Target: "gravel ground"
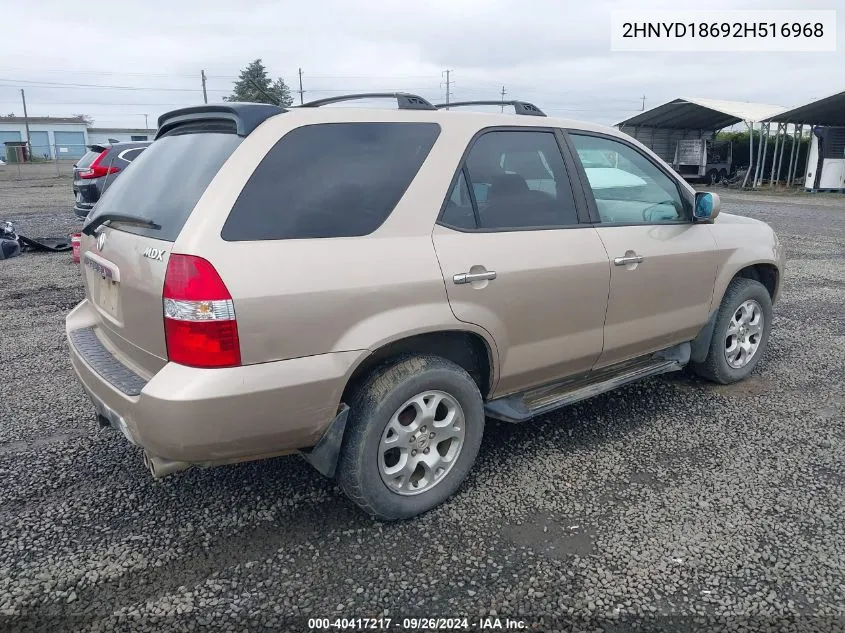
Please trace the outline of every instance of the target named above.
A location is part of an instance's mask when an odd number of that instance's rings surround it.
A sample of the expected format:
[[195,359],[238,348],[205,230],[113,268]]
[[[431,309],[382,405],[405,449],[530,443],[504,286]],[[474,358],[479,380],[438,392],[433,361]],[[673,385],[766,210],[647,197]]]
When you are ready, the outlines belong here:
[[[789,268],[768,351],[751,380],[720,388],[682,374],[648,380],[519,426],[489,421],[478,463],[461,491],[445,505],[414,521],[381,525],[358,512],[334,486],[296,457],[184,473],[156,483],[143,468],[140,453],[111,429],[100,429],[70,367],[63,337],[63,316],[82,296],[79,273],[68,254],[29,254],[0,264],[0,416],[0,630],[45,631],[309,630],[307,617],[391,617],[396,631],[408,616],[467,616],[472,631],[480,616],[519,619],[535,630],[646,630],[845,630],[845,450],[845,200],[809,195],[783,201],[771,197],[724,194],[724,210],[762,218],[776,227],[789,255]],[[75,227],[67,179],[0,184],[0,217],[16,220],[22,232],[34,235],[65,234]]]

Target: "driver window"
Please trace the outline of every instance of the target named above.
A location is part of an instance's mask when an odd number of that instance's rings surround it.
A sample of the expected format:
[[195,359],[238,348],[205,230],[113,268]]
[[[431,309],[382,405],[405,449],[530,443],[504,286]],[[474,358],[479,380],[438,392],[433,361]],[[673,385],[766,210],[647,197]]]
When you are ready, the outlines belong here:
[[629,145],[607,138],[576,134],[569,134],[589,181],[602,223],[645,224],[675,223],[689,221],[690,215],[676,182],[659,169],[647,158]]

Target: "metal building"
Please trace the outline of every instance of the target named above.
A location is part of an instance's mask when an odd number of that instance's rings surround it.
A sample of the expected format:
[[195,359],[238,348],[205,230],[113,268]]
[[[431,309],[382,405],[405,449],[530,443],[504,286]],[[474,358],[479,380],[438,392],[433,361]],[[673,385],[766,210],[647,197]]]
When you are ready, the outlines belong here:
[[107,144],[111,142],[145,141],[154,139],[156,133],[156,129],[134,128],[109,128],[89,127],[88,134],[89,143]]
[[[32,158],[44,160],[82,157],[86,151],[87,135],[86,122],[80,117],[32,117],[28,118],[29,130],[29,140]],[[27,141],[26,125],[28,121],[23,117],[0,117],[0,153],[5,161],[6,142],[18,143]]]

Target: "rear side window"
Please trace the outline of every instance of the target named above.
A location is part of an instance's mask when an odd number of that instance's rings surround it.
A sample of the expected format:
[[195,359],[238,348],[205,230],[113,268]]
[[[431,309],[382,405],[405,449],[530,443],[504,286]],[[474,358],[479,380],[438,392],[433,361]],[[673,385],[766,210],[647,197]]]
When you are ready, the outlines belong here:
[[228,241],[269,240],[362,236],[373,232],[386,220],[413,180],[439,135],[440,127],[433,123],[337,123],[302,126],[283,136],[262,160],[244,187],[223,227],[221,237]]
[[[561,152],[554,134],[549,131],[518,130],[484,132],[473,144],[468,154],[462,176],[458,179],[448,201],[441,222],[458,229],[503,230],[549,228],[578,225],[578,218],[571,185]],[[467,178],[475,200],[468,196]]]
[[127,163],[134,161],[144,150],[144,147],[135,147],[121,150],[118,154],[116,158],[123,161]]
[[117,223],[113,226],[120,230],[167,241],[175,241],[194,207],[215,175],[242,140],[238,135],[224,133],[191,133],[166,136],[155,141],[132,161],[132,166],[106,190],[89,219],[91,221],[103,214],[119,214],[160,225],[158,229],[127,223]]

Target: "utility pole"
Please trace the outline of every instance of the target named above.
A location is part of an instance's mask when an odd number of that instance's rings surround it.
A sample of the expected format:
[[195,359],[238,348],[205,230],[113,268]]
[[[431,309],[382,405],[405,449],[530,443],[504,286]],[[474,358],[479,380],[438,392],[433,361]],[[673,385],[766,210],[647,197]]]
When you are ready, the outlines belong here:
[[642,100],[642,106],[641,111],[644,111],[645,107],[645,103],[646,97],[644,94],[641,98]]
[[447,110],[449,109],[448,104],[449,106],[451,95],[451,71],[452,70],[448,69],[444,71],[446,78],[445,84],[446,90],[445,101]]
[[299,88],[298,92],[300,97],[300,104],[303,105],[304,101],[303,95],[304,95],[303,85],[302,82],[302,78],[303,72],[301,68],[298,69],[299,81]]
[[203,93],[204,103],[208,103],[207,97],[206,80],[206,76],[204,70],[201,70],[201,77],[202,87]]
[[149,129],[148,126],[148,114],[144,113],[143,115],[145,119],[145,129]]
[[502,114],[504,110],[504,99],[506,92],[505,86],[503,84],[501,91],[501,97],[502,103],[501,110]]
[[24,89],[20,89],[22,101],[24,115],[26,134],[26,144],[30,160],[32,155],[30,132],[28,116]]

